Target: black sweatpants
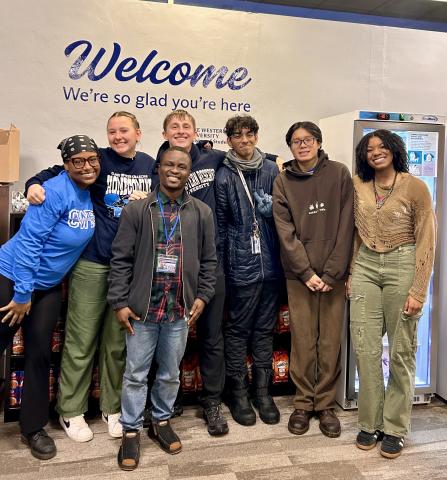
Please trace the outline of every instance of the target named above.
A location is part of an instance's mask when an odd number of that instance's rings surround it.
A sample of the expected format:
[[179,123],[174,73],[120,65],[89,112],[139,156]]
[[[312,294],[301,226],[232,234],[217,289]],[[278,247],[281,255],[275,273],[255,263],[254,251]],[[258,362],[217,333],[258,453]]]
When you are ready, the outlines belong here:
[[[33,295],[30,316],[25,316],[21,324],[10,327],[8,323],[0,323],[0,355],[11,342],[18,328],[22,326],[25,348],[24,385],[22,395],[20,417],[20,425],[22,433],[26,434],[34,432],[44,427],[48,421],[49,405],[49,375],[51,356],[51,340],[52,332],[57,321],[61,304],[61,286],[59,285],[47,290],[36,290]],[[13,296],[13,282],[0,274],[0,306],[8,305]],[[6,313],[0,312],[0,322]]]
[[279,282],[267,281],[241,287],[237,286],[229,286],[227,293],[228,305],[228,317],[224,328],[225,348],[226,374],[229,378],[241,374],[245,375],[247,371],[246,364],[247,351],[249,346],[253,357],[253,366],[259,368],[272,368],[273,338],[273,332],[279,309]]
[[220,403],[225,381],[225,370],[224,341],[222,328],[225,297],[225,277],[222,270],[219,266],[216,275],[215,295],[205,308],[204,311],[197,321],[197,331],[200,369],[202,379],[203,389],[200,400],[203,405],[212,400]]

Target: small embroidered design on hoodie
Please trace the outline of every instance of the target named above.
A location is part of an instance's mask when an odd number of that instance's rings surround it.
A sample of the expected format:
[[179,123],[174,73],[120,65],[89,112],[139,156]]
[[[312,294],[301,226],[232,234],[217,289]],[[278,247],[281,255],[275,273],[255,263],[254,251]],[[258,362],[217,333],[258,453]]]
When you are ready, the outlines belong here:
[[325,207],[325,203],[323,202],[316,201],[315,203],[311,203],[308,208],[309,210],[309,215],[317,214],[318,213],[324,212],[326,211]]

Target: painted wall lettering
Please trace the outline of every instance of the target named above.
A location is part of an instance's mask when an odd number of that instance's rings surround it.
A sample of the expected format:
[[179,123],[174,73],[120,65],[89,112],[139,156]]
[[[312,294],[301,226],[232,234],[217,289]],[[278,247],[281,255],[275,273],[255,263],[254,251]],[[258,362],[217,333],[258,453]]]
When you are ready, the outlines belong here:
[[133,57],[123,57],[121,44],[113,42],[113,49],[108,51],[102,46],[94,53],[92,43],[87,40],[77,40],[66,47],[64,53],[68,58],[76,51],[79,55],[69,69],[69,77],[75,81],[86,75],[92,81],[98,81],[110,74],[115,76],[118,81],[125,82],[133,80],[138,83],[149,82],[153,84],[161,84],[167,82],[174,86],[187,82],[193,87],[200,84],[205,88],[212,85],[217,89],[227,87],[231,90],[241,90],[252,81],[247,68],[241,66],[236,68],[232,71],[226,66],[217,67],[213,65],[206,66],[201,64],[195,67],[185,61],[174,65],[168,60],[159,58],[158,50],[152,50],[142,62]]

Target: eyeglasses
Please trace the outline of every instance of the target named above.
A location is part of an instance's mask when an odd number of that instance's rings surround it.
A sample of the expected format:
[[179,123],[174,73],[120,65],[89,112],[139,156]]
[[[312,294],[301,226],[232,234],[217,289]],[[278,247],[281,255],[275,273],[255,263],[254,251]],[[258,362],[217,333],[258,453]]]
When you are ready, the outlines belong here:
[[100,158],[97,156],[92,156],[85,159],[86,158],[75,157],[70,159],[71,162],[75,168],[76,169],[80,169],[84,168],[86,162],[88,162],[91,167],[95,167],[99,165],[100,163]]
[[314,145],[316,138],[314,137],[307,137],[303,139],[295,139],[291,141],[291,144],[295,146],[299,147],[303,144],[306,146],[310,146]]

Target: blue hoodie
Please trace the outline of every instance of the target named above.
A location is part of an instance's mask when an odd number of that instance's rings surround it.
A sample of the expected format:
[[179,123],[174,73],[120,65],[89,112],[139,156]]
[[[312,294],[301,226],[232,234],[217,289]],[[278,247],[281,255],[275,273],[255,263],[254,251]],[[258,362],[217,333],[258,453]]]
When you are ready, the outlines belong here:
[[38,206],[30,205],[23,219],[19,230],[16,235],[0,248],[0,273],[14,282],[14,293],[13,300],[17,303],[27,303],[30,299],[34,289],[46,290],[60,283],[64,277],[76,262],[93,235],[95,224],[95,219],[89,191],[79,188],[64,170],[57,176],[44,183],[46,194],[46,199],[44,203]]

